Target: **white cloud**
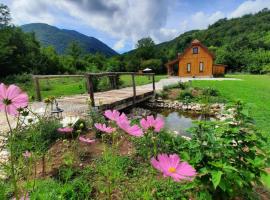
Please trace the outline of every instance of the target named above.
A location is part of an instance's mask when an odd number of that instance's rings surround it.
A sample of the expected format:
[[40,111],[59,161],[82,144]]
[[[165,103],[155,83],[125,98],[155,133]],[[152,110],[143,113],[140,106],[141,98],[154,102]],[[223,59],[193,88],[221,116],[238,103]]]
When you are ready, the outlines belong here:
[[122,39],[118,41],[114,44],[113,49],[118,50],[116,51],[122,50],[125,46],[125,41],[126,40]]
[[[86,25],[91,28],[108,34],[118,41],[113,45],[116,50],[124,49],[130,42],[134,45],[140,38],[149,36],[153,38],[156,43],[166,41],[174,38],[183,32],[194,29],[202,29],[222,18],[227,17],[237,17],[249,13],[257,12],[266,7],[270,8],[270,0],[247,0],[230,13],[225,15],[222,11],[218,11],[211,13],[207,13],[202,11],[195,13],[190,13],[191,17],[175,20],[175,24],[171,24],[168,28],[167,18],[170,12],[178,12],[175,8],[175,4],[169,4],[167,0],[82,0],[13,0],[9,3],[14,23],[20,25],[25,23],[40,22],[47,23],[52,25],[73,23],[75,21],[79,25]],[[182,5],[180,0],[172,2]],[[71,27],[69,29],[77,29]]]
[[238,8],[231,13],[230,13],[228,17],[230,18],[234,18],[243,16],[245,14],[253,14],[263,9],[264,8],[270,8],[270,0],[249,0],[244,2],[238,7]]
[[115,45],[116,48],[123,48],[125,41],[130,40],[134,43],[143,37],[151,36],[157,42],[162,42],[173,38],[178,35],[179,31],[174,28],[165,28],[167,20],[168,10],[169,5],[167,0],[109,0],[111,1],[103,0],[56,0],[52,1],[42,0],[13,0],[10,7],[13,14],[14,23],[19,24],[35,22],[45,22],[53,25],[59,23],[61,16],[70,16],[65,19],[75,19],[81,23],[97,30],[107,33],[111,36],[119,40]]
[[207,26],[215,22],[220,19],[225,17],[224,13],[223,13],[220,11],[215,12],[211,14],[207,14],[201,11],[200,11],[191,16],[191,20],[190,24],[192,24],[187,28],[192,29],[202,29],[207,28]]
[[38,22],[53,24],[55,21],[55,17],[49,12],[50,8],[50,5],[45,1],[38,0],[34,1],[24,0],[15,0],[13,1],[12,1],[10,6],[12,19],[15,24],[20,24]]

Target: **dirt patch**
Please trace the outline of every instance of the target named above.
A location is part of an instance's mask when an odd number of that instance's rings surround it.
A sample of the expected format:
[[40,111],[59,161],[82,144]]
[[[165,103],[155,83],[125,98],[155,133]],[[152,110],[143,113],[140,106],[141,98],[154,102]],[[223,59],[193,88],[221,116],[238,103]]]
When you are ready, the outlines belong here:
[[[60,167],[66,165],[71,165],[75,167],[82,168],[86,166],[91,164],[93,160],[101,156],[105,148],[110,145],[105,143],[100,140],[102,139],[97,139],[93,144],[88,144],[78,141],[78,139],[72,139],[71,138],[67,139],[59,140],[51,146],[44,158],[40,159],[37,163],[36,168],[36,177],[52,177],[57,174]],[[124,156],[125,155],[130,155],[134,152],[134,148],[132,143],[125,138],[122,138],[122,140],[119,144],[119,154]],[[89,132],[84,136],[91,139],[95,138],[95,132]],[[35,174],[35,171],[32,173]]]
[[168,99],[175,100],[178,98],[181,91],[180,89],[170,89],[168,92]]

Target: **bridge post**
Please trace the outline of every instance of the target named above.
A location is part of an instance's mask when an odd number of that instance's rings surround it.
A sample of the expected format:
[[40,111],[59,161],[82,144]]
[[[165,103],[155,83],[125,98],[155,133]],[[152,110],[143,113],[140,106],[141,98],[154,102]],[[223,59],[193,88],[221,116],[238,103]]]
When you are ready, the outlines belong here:
[[133,106],[135,104],[136,100],[136,88],[135,77],[135,73],[132,73],[132,79],[133,93]]
[[41,101],[42,100],[40,88],[39,79],[38,77],[33,76],[35,89],[36,97],[37,101]]
[[86,74],[85,76],[87,81],[87,87],[89,96],[90,94],[91,106],[95,107],[94,93],[94,89],[93,85],[92,76],[90,74]]
[[152,76],[153,88],[154,93],[155,91],[155,74],[153,74]]

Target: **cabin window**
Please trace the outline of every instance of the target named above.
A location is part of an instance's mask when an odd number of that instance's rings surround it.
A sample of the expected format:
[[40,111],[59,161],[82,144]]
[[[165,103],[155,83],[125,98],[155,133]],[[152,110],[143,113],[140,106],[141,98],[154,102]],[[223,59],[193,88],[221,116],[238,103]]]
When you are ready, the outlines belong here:
[[191,64],[189,63],[187,63],[187,72],[190,73],[191,71]]
[[198,54],[198,47],[194,47],[193,50],[193,54]]
[[202,62],[200,62],[199,67],[199,71],[202,72],[204,71],[204,63]]

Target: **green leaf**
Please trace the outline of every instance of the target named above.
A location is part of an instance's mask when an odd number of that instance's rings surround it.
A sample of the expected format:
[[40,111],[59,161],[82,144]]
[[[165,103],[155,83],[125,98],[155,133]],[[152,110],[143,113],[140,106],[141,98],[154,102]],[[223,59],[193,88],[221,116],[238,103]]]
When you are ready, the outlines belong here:
[[222,171],[213,171],[212,173],[211,171],[212,178],[212,182],[214,186],[215,190],[216,188],[219,184],[221,179],[221,177],[223,173]]

